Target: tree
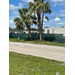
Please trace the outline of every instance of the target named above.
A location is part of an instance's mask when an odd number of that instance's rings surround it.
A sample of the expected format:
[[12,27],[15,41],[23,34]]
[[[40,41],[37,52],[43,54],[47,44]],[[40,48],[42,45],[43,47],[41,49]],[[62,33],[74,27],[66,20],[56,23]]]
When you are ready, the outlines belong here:
[[25,25],[23,23],[20,18],[16,17],[14,20],[16,27],[16,29],[20,30],[24,30]]
[[36,13],[38,17],[37,18],[37,22],[40,35],[40,40],[42,40],[42,36],[41,31],[42,33],[41,26],[41,14],[42,10],[41,9],[42,5],[39,1],[35,2],[34,0],[34,3],[30,2],[29,2],[28,6],[29,6],[30,13],[34,13],[35,14]]
[[[37,19],[38,27],[40,35],[40,40],[42,40],[42,29],[43,25],[44,13],[51,13],[51,8],[49,4],[49,2],[46,2],[45,4],[45,0],[34,0],[34,2],[35,3],[29,2],[28,6],[29,6],[30,13],[34,13],[35,14],[36,12],[37,16]],[[48,18],[47,15],[46,18]],[[41,17],[42,15],[42,19]],[[42,21],[42,22],[41,23],[41,21]]]
[[32,24],[33,26],[33,23],[36,24],[36,20],[35,22],[36,18],[34,14],[32,17],[32,15],[27,13],[29,12],[28,8],[23,8],[18,10],[19,12],[20,17],[22,20],[22,22],[26,25],[27,29],[29,32],[29,34],[32,41],[32,36],[30,30]]
[[[42,26],[43,28],[43,24],[44,14],[47,13],[51,14],[52,13],[51,8],[49,4],[50,4],[50,2],[46,2],[45,4],[45,0],[43,1],[42,2],[42,6],[43,4],[42,9]],[[45,19],[49,20],[47,16],[45,16]]]
[[13,28],[9,27],[9,31],[13,30],[11,29]]
[[32,28],[29,30],[33,31],[37,31],[37,29],[36,28]]
[[61,28],[66,28],[63,26],[61,26]]
[[45,28],[49,28],[47,25]]

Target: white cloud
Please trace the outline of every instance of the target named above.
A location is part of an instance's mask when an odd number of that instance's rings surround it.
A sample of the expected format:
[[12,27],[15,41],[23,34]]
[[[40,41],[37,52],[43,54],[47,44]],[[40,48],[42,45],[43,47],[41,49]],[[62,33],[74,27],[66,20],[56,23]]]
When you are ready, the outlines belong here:
[[52,13],[49,15],[53,16],[55,14]]
[[58,27],[62,25],[65,25],[65,21],[61,21],[63,20],[58,17],[55,18],[48,21],[45,21],[45,25],[48,25],[48,27]]
[[16,27],[15,24],[14,27]]
[[13,11],[13,17],[14,17],[19,15],[18,11]]
[[54,20],[56,21],[54,22],[58,22],[61,21],[60,18],[56,17]]
[[15,11],[13,10],[18,8],[19,7],[9,4],[9,12]]
[[11,28],[15,28],[16,27],[14,21],[13,20],[9,20],[9,25]]
[[12,5],[14,4],[9,4],[9,12],[12,12],[16,9],[22,8],[23,6],[22,2],[21,4],[20,2],[18,6]]
[[60,10],[60,13],[65,13],[65,10]]
[[51,0],[54,2],[58,2],[56,1],[61,2],[65,2],[65,0]]
[[65,17],[65,14],[60,14],[61,17]]
[[14,21],[12,20],[9,21],[10,24],[14,24]]
[[59,16],[64,17],[65,17],[65,10],[61,10],[58,12],[60,12]]
[[[12,15],[10,16],[9,17],[9,26],[13,28],[14,26],[15,28],[14,24],[15,24],[13,20],[14,20],[15,17],[19,17],[19,14],[17,10],[14,9],[18,9],[23,7],[23,6],[22,2],[21,4],[20,2],[18,6],[17,6],[9,4],[9,12],[12,12]],[[10,15],[10,13],[8,14]]]
[[56,7],[58,4],[58,6],[63,5],[65,4],[63,3],[54,2],[54,5],[52,6]]
[[22,1],[27,3],[32,2],[34,1],[32,0],[22,0]]
[[57,17],[53,20],[55,20],[55,24],[56,26],[61,25],[65,25],[65,22],[61,21],[60,18]]
[[23,7],[23,3],[19,3],[19,8],[22,8]]

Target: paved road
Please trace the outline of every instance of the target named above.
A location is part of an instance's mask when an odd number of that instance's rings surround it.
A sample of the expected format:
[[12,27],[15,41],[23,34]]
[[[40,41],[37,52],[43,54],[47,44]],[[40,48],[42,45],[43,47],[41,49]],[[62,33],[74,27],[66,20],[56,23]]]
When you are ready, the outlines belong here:
[[16,53],[21,53],[25,54],[30,55],[41,57],[48,58],[48,59],[52,59],[62,61],[66,62],[65,61],[65,47],[52,46],[42,45],[33,44],[25,43],[9,42],[9,51],[18,52]]

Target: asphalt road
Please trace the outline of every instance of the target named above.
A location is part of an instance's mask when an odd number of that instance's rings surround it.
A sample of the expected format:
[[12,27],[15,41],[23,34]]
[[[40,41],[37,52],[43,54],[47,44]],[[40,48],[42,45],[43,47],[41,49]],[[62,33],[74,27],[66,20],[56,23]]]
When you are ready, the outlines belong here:
[[31,55],[35,56],[42,57],[50,59],[52,59],[65,62],[65,47],[51,46],[43,45],[33,44],[25,43],[13,42],[9,42],[9,51],[20,53],[27,54],[27,55]]

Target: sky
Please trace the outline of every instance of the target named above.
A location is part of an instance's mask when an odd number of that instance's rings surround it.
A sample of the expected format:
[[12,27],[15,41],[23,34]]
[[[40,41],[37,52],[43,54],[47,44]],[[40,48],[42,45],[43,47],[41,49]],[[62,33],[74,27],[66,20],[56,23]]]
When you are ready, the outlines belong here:
[[[48,16],[49,20],[49,21],[46,20],[44,16],[43,28],[43,30],[46,26],[51,28],[58,27],[65,26],[65,0],[47,0],[45,1],[50,1],[50,4],[52,12],[51,14],[45,14],[45,16]],[[29,7],[28,6],[28,4],[30,1],[33,2],[33,0],[9,0],[9,27],[14,28],[15,28],[15,24],[13,20],[14,20],[15,17],[20,17],[18,11],[18,9],[25,8]],[[34,28],[38,28],[37,27],[36,25],[34,25],[30,27]]]

